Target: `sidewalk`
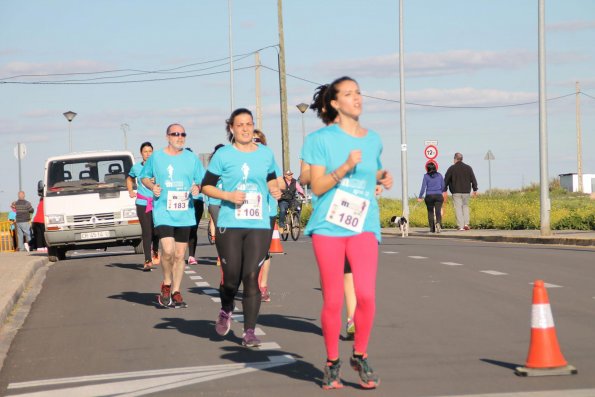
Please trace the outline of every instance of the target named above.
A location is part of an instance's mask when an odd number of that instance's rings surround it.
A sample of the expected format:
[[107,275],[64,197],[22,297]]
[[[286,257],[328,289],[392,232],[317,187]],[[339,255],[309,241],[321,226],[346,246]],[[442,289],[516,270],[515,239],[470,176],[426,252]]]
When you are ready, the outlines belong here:
[[48,263],[47,254],[34,252],[30,253],[26,252],[17,252],[11,253],[0,252],[0,328],[2,327],[13,308],[25,290],[36,271]]
[[[456,229],[447,229],[438,234],[430,233],[429,228],[412,228],[409,232],[409,237],[453,238],[478,240],[490,242],[504,242],[534,244],[550,244],[580,246],[595,247],[595,231],[564,230],[552,231],[551,236],[541,236],[541,230],[508,230],[486,229],[473,229],[465,231],[460,231]],[[391,228],[382,228],[382,234],[389,236],[401,236],[401,232],[397,227]]]

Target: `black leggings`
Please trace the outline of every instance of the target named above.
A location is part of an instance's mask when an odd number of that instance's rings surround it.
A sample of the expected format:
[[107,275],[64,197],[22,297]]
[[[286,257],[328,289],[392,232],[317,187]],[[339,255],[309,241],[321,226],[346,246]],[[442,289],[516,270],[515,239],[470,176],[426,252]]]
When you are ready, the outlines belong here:
[[216,228],[216,246],[221,259],[222,280],[220,287],[220,294],[222,309],[227,312],[231,312],[234,306],[234,302],[240,283],[244,284],[242,302],[244,318],[244,330],[255,328],[261,302],[261,296],[258,281],[259,272],[267,254],[270,244],[270,229],[222,228]]
[[194,257],[196,252],[197,239],[197,235],[198,227],[204,211],[204,204],[203,200],[194,200],[194,208],[196,223],[196,225],[191,227],[190,231],[190,235],[188,243],[189,256]]
[[428,221],[431,232],[435,232],[435,228],[434,215],[435,214],[436,223],[442,224],[441,211],[444,199],[441,194],[431,194],[426,196],[424,200],[427,207],[428,217]]
[[155,230],[152,215],[152,211],[147,213],[145,205],[136,204],[136,209],[139,220],[141,226],[143,246],[145,261],[152,261],[151,250],[151,246],[153,249],[153,251],[157,253],[159,249],[159,238]]

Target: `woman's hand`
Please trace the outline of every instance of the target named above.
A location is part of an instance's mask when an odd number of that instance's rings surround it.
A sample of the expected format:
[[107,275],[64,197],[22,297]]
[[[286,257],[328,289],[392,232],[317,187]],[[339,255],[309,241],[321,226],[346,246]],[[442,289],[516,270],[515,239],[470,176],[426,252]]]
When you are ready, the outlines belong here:
[[242,191],[237,190],[237,191],[228,192],[227,197],[228,197],[226,200],[231,202],[237,205],[241,204],[245,201],[246,193]]
[[380,170],[379,172],[380,174],[378,178],[378,182],[386,189],[390,189],[392,187],[393,183],[393,178],[391,174],[386,170]]

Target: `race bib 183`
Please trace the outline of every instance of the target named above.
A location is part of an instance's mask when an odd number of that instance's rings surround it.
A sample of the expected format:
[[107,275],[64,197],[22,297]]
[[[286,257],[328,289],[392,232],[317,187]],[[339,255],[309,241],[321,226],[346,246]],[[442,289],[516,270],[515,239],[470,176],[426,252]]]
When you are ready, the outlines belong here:
[[167,211],[183,211],[188,209],[189,201],[189,191],[168,191],[167,202]]

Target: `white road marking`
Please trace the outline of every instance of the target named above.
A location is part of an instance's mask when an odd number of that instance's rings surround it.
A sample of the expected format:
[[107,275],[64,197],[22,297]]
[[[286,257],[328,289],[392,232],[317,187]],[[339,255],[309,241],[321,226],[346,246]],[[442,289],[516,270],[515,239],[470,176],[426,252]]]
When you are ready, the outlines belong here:
[[392,251],[382,251],[382,253],[387,254],[398,254],[398,252]]
[[281,348],[281,346],[275,342],[263,342],[258,348],[258,350],[276,350]]
[[487,270],[483,271],[480,271],[480,272],[488,274],[497,276],[502,275],[507,275],[507,273],[500,272],[492,270]]
[[[285,365],[294,363],[295,359],[289,355],[267,357],[269,361],[249,363],[228,364],[167,369],[108,374],[13,383],[8,384],[8,390],[16,390],[26,388],[37,388],[41,390],[27,392],[22,394],[11,394],[9,395],[54,397],[69,395],[113,395],[130,397],[139,396],[175,389],[190,385]],[[52,390],[42,390],[43,387],[52,386]],[[87,384],[94,381],[98,384]]]
[[408,256],[409,258],[414,259],[427,259],[427,257],[421,256]]
[[232,320],[236,321],[237,322],[244,322],[244,315],[242,314],[232,314],[231,316]]
[[452,396],[454,395],[444,396],[440,397],[558,397],[562,396],[567,397],[590,397],[595,396],[595,389],[570,389],[568,390],[553,390],[545,391],[523,392],[498,393],[480,394],[471,394]]
[[[546,283],[544,283],[544,286],[547,288],[562,288],[562,286],[554,284]],[[529,285],[533,285],[535,283],[531,282],[530,281]]]
[[197,273],[193,270],[185,270],[185,272],[183,273],[188,274],[195,274]]
[[199,282],[195,282],[195,285],[198,287],[207,287],[211,285],[207,282],[203,281]]
[[204,279],[200,276],[189,276],[191,280],[201,280]]
[[439,262],[442,264],[450,266],[462,266],[464,265],[459,263],[453,262]]
[[213,297],[210,299],[214,302],[219,303],[221,302],[221,299],[218,297]]
[[262,328],[256,327],[254,332],[256,336],[262,336],[267,334],[261,329]]
[[219,290],[218,290],[211,288],[206,288],[208,289],[204,289],[203,292],[204,293],[208,295],[219,295]]

